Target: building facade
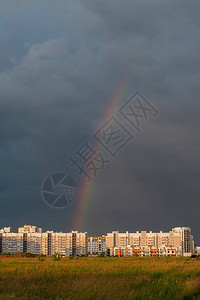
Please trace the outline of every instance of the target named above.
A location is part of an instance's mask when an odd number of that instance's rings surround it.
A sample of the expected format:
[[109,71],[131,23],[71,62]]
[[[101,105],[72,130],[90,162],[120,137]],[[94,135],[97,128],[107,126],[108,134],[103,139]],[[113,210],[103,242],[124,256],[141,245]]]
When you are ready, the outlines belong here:
[[194,252],[194,244],[193,237],[191,234],[191,229],[188,227],[177,227],[168,232],[163,232],[161,231],[158,233],[144,231],[132,233],[127,232],[125,233],[120,233],[117,231],[113,231],[112,233],[108,233],[106,237],[106,254],[109,256],[173,256],[191,256]]
[[194,241],[189,227],[176,227],[168,232],[164,232],[160,231],[159,233],[143,231],[132,233],[127,232],[123,233],[116,231],[109,233],[105,236],[88,237],[86,232],[82,233],[77,231],[73,231],[68,233],[48,231],[42,233],[42,229],[31,225],[24,225],[24,227],[20,227],[17,233],[12,232],[12,227],[5,227],[0,230],[0,253],[22,253],[29,252],[35,254],[43,254],[47,256],[53,256],[56,252],[66,257],[73,256],[90,256],[103,254],[109,256],[190,256],[195,253]]
[[38,227],[30,225],[26,225],[23,227],[18,228],[18,233],[13,233],[11,227],[6,227],[0,230],[0,253],[24,253],[29,252],[35,254],[43,254],[47,256],[53,256],[56,252],[64,256],[78,256],[87,255],[87,233],[80,233],[77,231],[72,231],[71,233],[67,233],[48,231],[43,233],[41,228],[36,228]]
[[106,237],[107,236],[104,235],[100,236],[88,237],[87,242],[87,254],[90,255],[90,256],[103,254],[104,256],[106,253]]
[[81,233],[77,231],[73,231],[69,233],[67,233],[66,250],[66,256],[87,256],[87,233]]

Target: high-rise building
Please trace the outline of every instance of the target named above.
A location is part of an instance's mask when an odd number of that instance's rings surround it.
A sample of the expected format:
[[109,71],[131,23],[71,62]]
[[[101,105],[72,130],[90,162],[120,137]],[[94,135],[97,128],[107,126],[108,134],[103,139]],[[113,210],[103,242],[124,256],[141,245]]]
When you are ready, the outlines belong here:
[[83,233],[79,233],[78,231],[73,231],[69,233],[67,233],[66,252],[66,256],[71,256],[69,255],[76,256],[86,256],[87,254],[87,232]]
[[12,229],[12,227],[4,227],[4,228],[0,230],[0,233],[9,233],[13,232]]
[[105,256],[106,250],[106,236],[104,235],[100,236],[92,236],[88,237],[87,242],[87,251],[88,255],[97,255],[104,254]]
[[6,253],[29,252],[35,254],[43,253],[44,255],[51,256],[58,252],[63,256],[74,256],[99,255],[100,253],[104,253],[109,256],[190,256],[195,253],[194,243],[190,227],[176,227],[168,232],[161,232],[157,233],[144,231],[132,233],[127,232],[123,233],[116,231],[109,233],[105,236],[91,237],[87,237],[87,233],[81,233],[77,231],[74,231],[67,233],[48,231],[43,233],[41,228],[30,225],[26,225],[19,228],[17,233],[13,233],[11,227],[5,227],[0,230],[0,253]]
[[4,228],[0,230],[0,253],[16,253],[20,252],[22,253],[29,252],[34,254],[38,254],[43,253],[44,255],[51,256],[55,254],[55,253],[59,253],[63,256],[69,256],[71,255],[76,256],[87,255],[87,233],[80,233],[77,231],[73,231],[70,233],[66,233],[49,231],[42,233],[42,229],[35,226],[29,225],[25,225],[25,226],[18,228],[18,233],[13,233],[10,227],[8,228]]
[[168,232],[162,232],[156,233],[144,231],[133,233],[125,232],[127,233],[120,233],[117,231],[113,231],[112,233],[108,233],[106,237],[106,243],[107,255],[119,255],[115,253],[120,253],[122,255],[129,253],[125,255],[131,255],[130,246],[132,249],[132,255],[149,256],[165,256],[163,255],[172,256],[191,256],[194,252],[194,244],[193,237],[191,234],[191,229],[187,227],[177,227]]
[[0,234],[1,236],[2,245],[0,246],[1,250],[1,252],[6,253],[14,253],[23,252],[23,234],[13,233],[12,232],[8,233],[5,232]]
[[106,240],[106,246],[107,248],[116,247],[124,247],[128,245],[129,243],[129,235],[128,231],[125,233],[119,233],[118,231],[114,231],[111,233],[107,233]]
[[181,250],[182,256],[192,256],[190,255],[194,254],[194,242],[193,237],[191,234],[191,229],[188,227],[175,227],[177,228],[173,228],[172,231],[174,235],[174,241],[175,245],[176,243],[181,246]]
[[42,233],[42,228],[37,228],[36,226],[30,225],[24,225],[23,227],[19,227],[18,229],[18,233]]

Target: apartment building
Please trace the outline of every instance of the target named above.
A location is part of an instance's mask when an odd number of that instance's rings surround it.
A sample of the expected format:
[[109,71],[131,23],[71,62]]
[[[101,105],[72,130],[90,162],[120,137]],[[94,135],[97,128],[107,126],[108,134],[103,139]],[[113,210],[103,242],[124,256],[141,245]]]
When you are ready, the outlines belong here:
[[[133,233],[125,232],[127,233],[120,233],[117,231],[113,231],[112,233],[108,233],[106,237],[106,243],[107,255],[119,255],[117,256],[125,255],[129,255],[138,256],[191,256],[194,252],[194,244],[193,237],[191,234],[191,229],[187,227],[177,227],[168,232],[163,232],[161,231],[158,233],[144,231]],[[130,247],[133,249],[131,253]]]
[[176,227],[172,229],[173,237],[172,241],[174,241],[175,246],[178,245],[176,246],[180,245],[181,249],[181,252],[183,256],[192,256],[190,255],[194,254],[194,246],[195,248],[193,237],[191,234],[191,229],[188,227]]
[[18,228],[18,236],[20,236],[22,237],[23,245],[23,252],[29,252],[35,254],[40,254],[42,249],[42,229],[35,226],[29,225],[25,225],[22,227]]
[[66,250],[66,256],[87,256],[87,232],[83,233],[81,233],[77,231],[73,231],[69,233],[67,233]]
[[129,235],[128,231],[125,233],[119,233],[118,231],[114,231],[111,233],[107,233],[106,240],[106,248],[121,247],[126,247],[129,243]]
[[25,225],[19,228],[17,233],[13,233],[11,227],[5,227],[0,230],[0,253],[6,253],[29,252],[35,254],[43,253],[44,255],[51,256],[58,252],[63,256],[75,256],[98,255],[102,252],[108,256],[190,256],[195,253],[194,241],[189,227],[176,227],[168,232],[164,232],[160,231],[159,233],[143,231],[132,233],[127,232],[123,233],[116,231],[109,233],[105,236],[88,237],[87,232],[81,233],[77,231],[73,231],[68,233],[48,231],[42,233],[42,229],[31,225]]
[[116,247],[115,247],[112,249],[111,250],[110,254],[116,256],[133,256],[133,248],[129,245],[126,246]]
[[72,231],[71,233],[67,233],[48,231],[43,233],[41,228],[36,228],[38,227],[30,225],[26,225],[23,227],[18,228],[18,233],[13,233],[11,227],[7,227],[0,230],[0,253],[16,253],[20,252],[22,253],[29,252],[35,254],[39,254],[43,253],[44,255],[51,256],[55,254],[55,253],[59,253],[63,256],[69,256],[71,255],[76,256],[87,255],[87,233],[80,233],[77,231]]
[[42,233],[42,228],[37,228],[36,226],[30,225],[24,225],[23,227],[19,227],[18,229],[18,233]]
[[59,253],[63,256],[67,255],[66,254],[67,240],[67,233],[59,232],[48,231],[42,234],[42,240],[41,253],[45,254],[43,255],[51,256],[55,254],[55,253]]
[[91,236],[87,238],[87,254],[92,256],[93,255],[97,255],[104,254],[105,256],[106,250],[106,236],[104,235],[100,236],[91,237]]
[[23,252],[23,234],[18,235],[18,233],[12,233],[14,232],[7,233],[3,232],[5,233],[0,233],[1,247],[0,245],[1,252],[6,253],[14,253]]
[[17,233],[13,233],[11,227],[4,227],[4,228],[0,230],[0,253],[8,253],[12,252],[15,253],[19,252],[23,252],[23,234],[18,235]]
[[13,232],[12,229],[12,227],[5,227],[2,229],[0,229],[0,233],[9,233]]
[[77,231],[73,231],[69,233],[65,233],[61,232],[59,233],[51,231],[48,231],[42,234],[42,252],[44,255],[51,256],[55,254],[55,253],[59,253],[63,256],[82,256],[82,255],[86,256],[87,254],[87,233],[81,233]]
[[73,231],[69,233],[65,233],[61,232],[59,233],[51,231],[48,231],[42,234],[42,251],[41,251],[44,255],[51,256],[55,254],[55,253],[59,253],[63,256],[82,256],[82,255],[86,256],[87,254],[87,233],[81,233],[77,231]]

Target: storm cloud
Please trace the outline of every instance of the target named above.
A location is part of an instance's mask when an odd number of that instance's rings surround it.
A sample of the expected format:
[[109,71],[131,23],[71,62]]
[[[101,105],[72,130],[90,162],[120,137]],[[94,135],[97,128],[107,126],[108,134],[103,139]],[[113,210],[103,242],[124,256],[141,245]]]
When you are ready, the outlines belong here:
[[46,205],[41,196],[41,185],[45,177],[52,172],[61,171],[70,172],[68,157],[101,126],[105,113],[110,106],[111,100],[121,82],[125,81],[125,90],[120,99],[122,104],[131,93],[140,90],[159,111],[158,117],[147,121],[133,143],[129,143],[109,165],[95,179],[93,190],[84,219],[82,230],[86,230],[90,234],[100,234],[115,230],[168,230],[175,226],[191,226],[195,239],[200,244],[199,199],[200,192],[199,123],[200,38],[199,29],[200,25],[199,14],[200,5],[198,1],[121,1],[92,0],[72,1],[20,1],[1,1],[0,24],[0,42],[1,46],[0,61],[0,160],[1,164],[0,177],[0,227],[12,225],[14,229],[26,223],[36,224],[46,229],[68,231],[73,229],[74,221],[80,198],[65,209],[57,210]]

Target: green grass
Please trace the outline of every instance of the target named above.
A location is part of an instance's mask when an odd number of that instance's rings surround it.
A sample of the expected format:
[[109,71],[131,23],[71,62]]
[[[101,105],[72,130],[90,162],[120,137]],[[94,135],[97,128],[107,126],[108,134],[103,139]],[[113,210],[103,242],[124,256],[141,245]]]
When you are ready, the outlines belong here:
[[200,261],[197,261],[185,258],[143,258],[137,257],[125,258],[103,258],[99,257],[95,258],[77,258],[71,259],[63,258],[59,261],[53,261],[52,258],[45,258],[44,262],[37,258],[15,257],[8,257],[0,256],[0,299],[92,299],[139,299],[143,300],[150,299],[154,300],[159,299],[168,299],[172,300],[177,299],[200,299]]

